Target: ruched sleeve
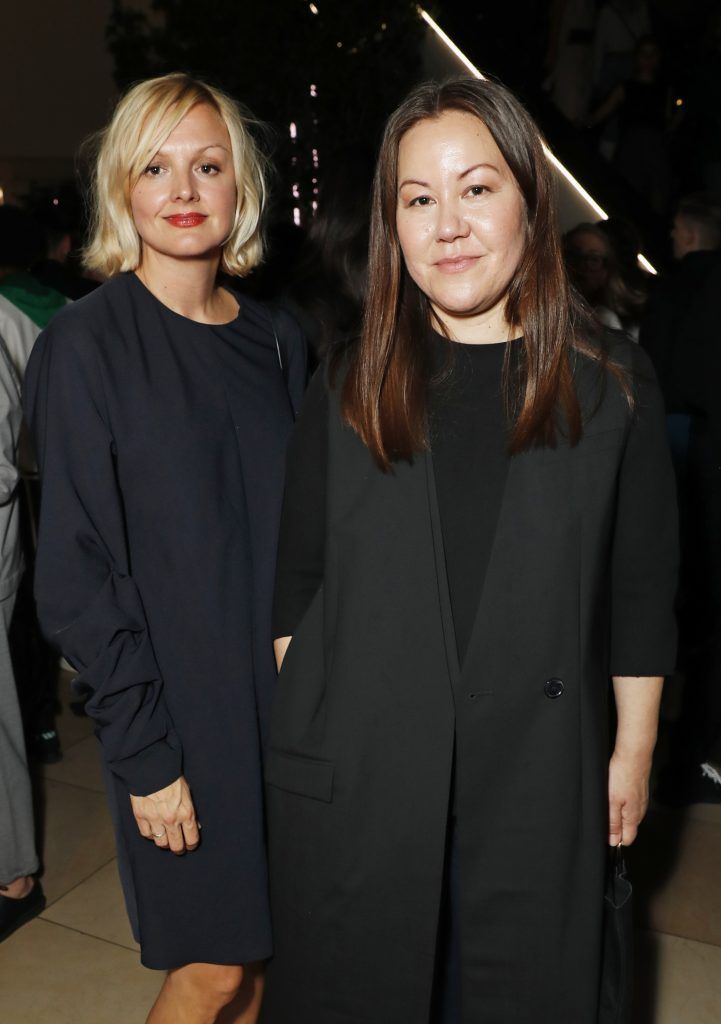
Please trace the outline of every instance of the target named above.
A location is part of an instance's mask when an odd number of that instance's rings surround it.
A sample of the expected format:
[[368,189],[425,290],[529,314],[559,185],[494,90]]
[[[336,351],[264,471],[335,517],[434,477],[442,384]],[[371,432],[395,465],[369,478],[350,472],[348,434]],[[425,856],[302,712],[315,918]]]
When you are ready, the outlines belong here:
[[94,722],[108,765],[134,795],[147,795],[169,784],[182,774],[182,752],[163,696],[163,683],[153,650],[141,594],[133,578],[127,545],[122,495],[116,477],[115,444],[105,403],[99,362],[92,337],[85,335],[77,317],[60,316],[38,339],[27,368],[24,393],[25,411],[35,442],[41,475],[41,510],[35,580],[39,620],[45,634],[79,672],[79,679],[93,691],[86,708]]

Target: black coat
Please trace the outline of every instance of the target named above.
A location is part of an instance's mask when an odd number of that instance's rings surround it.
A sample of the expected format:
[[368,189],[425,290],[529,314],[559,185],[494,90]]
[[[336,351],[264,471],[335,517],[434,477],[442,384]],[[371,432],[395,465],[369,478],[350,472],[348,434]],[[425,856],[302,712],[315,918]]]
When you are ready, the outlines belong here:
[[[262,305],[242,296],[239,318],[229,325],[200,325],[165,308],[132,273],[118,276],[59,314],[38,340],[27,369],[25,402],[36,440],[42,477],[42,505],[35,581],[39,618],[48,636],[77,669],[93,695],[87,706],[99,736],[117,835],[119,861],[131,918],[146,966],[169,969],[191,962],[242,963],[268,956],[272,950],[267,896],[261,758],[275,676],[270,631],[272,587],[286,443],[294,418],[268,314]],[[127,794],[151,794],[182,774],[186,775],[203,830],[199,849],[177,858],[140,837]],[[305,350],[299,331],[286,324],[286,377],[295,402],[300,402],[305,378]]]
[[[620,519],[637,535],[640,552],[652,528],[672,552],[676,541],[674,482],[668,457],[646,469],[661,478],[666,497],[655,524],[642,523],[624,492],[624,452],[635,423],[616,380],[579,358],[575,381],[589,423],[579,446],[529,450],[511,461],[485,583],[463,670],[458,667],[431,455],[382,474],[354,433],[341,422],[335,392],[330,398],[327,533],[323,584],[295,632],[278,683],[266,771],[275,956],[268,973],[263,1024],[425,1024],[433,980],[449,798],[454,760],[461,899],[463,1024],[593,1024],[597,1022],[607,833],[608,675],[653,675],[673,670],[674,627],[671,609],[673,555],[659,564],[657,578],[636,573],[632,558],[614,559],[614,530]],[[644,423],[657,437],[664,429],[659,392],[651,388],[653,408]],[[648,614],[660,586],[670,597],[660,619]],[[630,365],[632,347],[621,344],[615,355]],[[648,361],[636,350],[643,372],[649,373]]]

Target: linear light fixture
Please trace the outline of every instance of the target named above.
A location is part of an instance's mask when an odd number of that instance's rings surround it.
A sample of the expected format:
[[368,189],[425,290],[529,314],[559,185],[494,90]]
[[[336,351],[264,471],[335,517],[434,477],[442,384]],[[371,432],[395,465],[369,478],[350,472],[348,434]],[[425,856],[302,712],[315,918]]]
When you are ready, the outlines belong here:
[[[429,26],[447,48],[467,69],[473,76],[481,80],[485,80],[486,76],[477,68],[448,35],[444,32],[433,18],[420,6],[418,10],[420,16]],[[566,180],[581,198],[593,209],[600,219],[606,220],[610,217],[545,144],[543,149],[551,163]],[[640,265],[651,274],[656,275],[657,271],[644,255],[638,254],[637,258]]]

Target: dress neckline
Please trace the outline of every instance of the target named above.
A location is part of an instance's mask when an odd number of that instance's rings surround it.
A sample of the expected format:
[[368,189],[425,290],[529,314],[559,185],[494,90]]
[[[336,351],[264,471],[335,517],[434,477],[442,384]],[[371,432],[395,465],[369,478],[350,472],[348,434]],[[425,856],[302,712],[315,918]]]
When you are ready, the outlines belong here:
[[462,342],[448,338],[431,327],[430,332],[432,340],[438,344],[450,345],[454,350],[466,352],[474,352],[480,350],[486,350],[503,351],[507,345],[516,345],[522,341],[521,337],[505,340],[501,340],[493,342],[475,343]]
[[165,312],[171,317],[179,320],[187,324],[191,324],[200,328],[215,329],[232,326],[238,323],[242,316],[243,306],[238,296],[225,286],[219,286],[229,292],[238,304],[238,310],[236,316],[227,321],[215,323],[209,323],[198,321],[177,312],[167,305],[150,290],[139,277],[135,271],[128,271],[127,275],[143,293],[147,295]]

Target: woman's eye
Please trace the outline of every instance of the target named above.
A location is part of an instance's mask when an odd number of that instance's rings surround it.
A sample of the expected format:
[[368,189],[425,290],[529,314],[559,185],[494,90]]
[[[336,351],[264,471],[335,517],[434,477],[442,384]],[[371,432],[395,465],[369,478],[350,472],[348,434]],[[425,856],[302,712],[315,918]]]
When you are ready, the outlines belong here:
[[479,196],[489,191],[487,186],[483,185],[474,185],[469,188],[468,193],[473,196]]
[[144,173],[149,176],[158,176],[162,171],[161,165],[150,164],[146,169]]
[[200,171],[205,175],[211,175],[219,173],[220,168],[216,165],[208,163],[200,165]]
[[430,197],[424,195],[413,198],[408,204],[408,206],[428,206],[432,201]]

